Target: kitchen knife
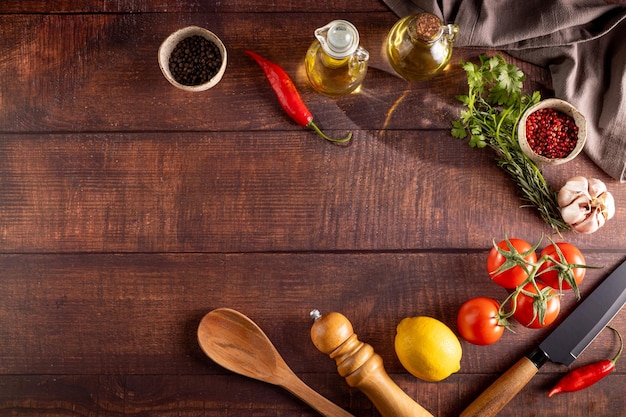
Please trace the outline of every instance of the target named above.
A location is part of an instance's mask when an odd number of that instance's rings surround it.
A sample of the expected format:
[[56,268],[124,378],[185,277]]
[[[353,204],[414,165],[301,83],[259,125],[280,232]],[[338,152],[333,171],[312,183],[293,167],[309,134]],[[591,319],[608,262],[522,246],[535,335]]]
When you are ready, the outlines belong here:
[[535,350],[521,359],[493,383],[461,413],[461,417],[468,417],[477,416],[484,417],[495,416],[533,377],[547,360],[568,365],[574,361],[605,327],[619,311],[626,302],[626,260],[613,272],[587,297],[574,310]]

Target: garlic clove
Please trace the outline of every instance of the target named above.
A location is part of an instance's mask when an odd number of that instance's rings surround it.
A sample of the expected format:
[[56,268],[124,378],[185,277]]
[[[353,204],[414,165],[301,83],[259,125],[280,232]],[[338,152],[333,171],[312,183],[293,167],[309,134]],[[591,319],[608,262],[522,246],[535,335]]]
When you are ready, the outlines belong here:
[[598,225],[598,228],[602,227],[606,221],[606,219],[602,212],[600,210],[596,210],[598,211],[594,212],[593,217],[595,217]]
[[582,195],[589,199],[591,198],[588,192],[588,182],[586,178],[581,176],[577,176],[570,179],[560,190],[557,197],[557,202],[560,207],[566,206],[570,204],[577,198]]
[[591,207],[589,204],[589,199],[584,195],[580,195],[574,199],[567,205],[561,207],[560,209],[563,220],[567,223],[571,225],[579,223],[586,219],[586,218],[591,212]]
[[588,191],[589,195],[594,196],[599,196],[602,194],[607,192],[607,188],[605,184],[605,183],[600,180],[595,178],[592,178],[588,180]]
[[579,223],[572,224],[572,228],[578,232],[586,234],[595,232],[601,226],[598,221],[598,217],[594,215],[591,215]]
[[607,191],[605,194],[604,201],[604,206],[602,212],[607,221],[608,220],[610,219],[614,216],[615,212],[615,206],[614,199],[611,193]]

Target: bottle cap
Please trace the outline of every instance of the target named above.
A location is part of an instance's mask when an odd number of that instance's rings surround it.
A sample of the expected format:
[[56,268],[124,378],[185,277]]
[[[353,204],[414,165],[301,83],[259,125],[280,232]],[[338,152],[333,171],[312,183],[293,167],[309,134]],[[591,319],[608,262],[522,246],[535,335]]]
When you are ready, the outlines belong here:
[[436,16],[430,13],[424,12],[418,14],[415,21],[416,29],[416,33],[421,40],[428,41],[433,41],[437,39],[441,35],[442,31],[442,23],[440,19]]
[[315,35],[326,53],[330,56],[337,59],[343,59],[353,54],[359,46],[359,35],[355,26],[349,22],[344,20],[335,20],[323,27],[319,28],[315,31]]

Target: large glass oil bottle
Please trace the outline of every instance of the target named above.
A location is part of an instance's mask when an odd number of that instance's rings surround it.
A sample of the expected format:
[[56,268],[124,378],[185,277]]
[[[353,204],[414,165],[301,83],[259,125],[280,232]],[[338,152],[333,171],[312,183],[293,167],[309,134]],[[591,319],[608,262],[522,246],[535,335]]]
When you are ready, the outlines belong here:
[[310,46],[305,57],[305,65],[307,76],[312,87],[320,93],[330,96],[341,96],[352,92],[360,86],[367,72],[367,65],[369,58],[369,53],[359,45],[359,34],[354,25],[344,20],[336,20],[314,31],[316,39]]
[[442,72],[448,63],[452,54],[453,44],[460,28],[454,24],[444,25],[438,17],[430,13],[425,12],[407,16],[399,20],[391,29],[387,38],[387,54],[390,64],[399,75],[408,80],[424,80],[432,77]]

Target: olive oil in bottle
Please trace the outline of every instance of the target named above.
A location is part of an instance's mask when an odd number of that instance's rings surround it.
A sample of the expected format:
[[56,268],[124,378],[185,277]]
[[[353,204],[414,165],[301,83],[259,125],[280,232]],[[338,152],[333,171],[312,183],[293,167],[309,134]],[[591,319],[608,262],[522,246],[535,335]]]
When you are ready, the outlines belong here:
[[359,35],[354,25],[344,20],[335,20],[315,31],[316,40],[310,46],[305,57],[305,69],[311,86],[320,93],[330,96],[341,96],[352,92],[360,86],[367,72],[367,63],[369,59],[369,53],[359,45]]
[[418,13],[401,19],[392,27],[387,38],[387,54],[390,64],[399,75],[408,80],[424,80],[432,77],[442,72],[448,63],[452,53],[452,45],[460,28],[454,24],[444,25],[438,17],[430,13]]

